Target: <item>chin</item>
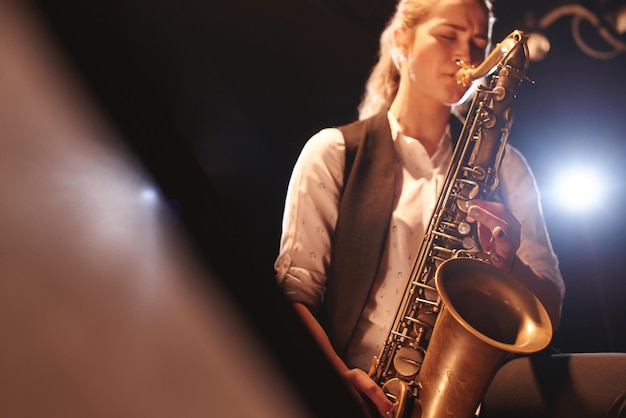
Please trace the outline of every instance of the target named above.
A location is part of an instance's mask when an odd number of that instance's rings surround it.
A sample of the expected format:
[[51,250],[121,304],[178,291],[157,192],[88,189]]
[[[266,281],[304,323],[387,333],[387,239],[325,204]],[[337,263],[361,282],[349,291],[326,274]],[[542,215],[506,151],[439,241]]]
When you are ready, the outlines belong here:
[[452,94],[450,100],[446,102],[446,105],[451,106],[457,106],[462,104],[468,101],[473,96],[476,91],[476,87],[474,83],[473,85],[466,89],[459,86],[459,88],[455,94]]

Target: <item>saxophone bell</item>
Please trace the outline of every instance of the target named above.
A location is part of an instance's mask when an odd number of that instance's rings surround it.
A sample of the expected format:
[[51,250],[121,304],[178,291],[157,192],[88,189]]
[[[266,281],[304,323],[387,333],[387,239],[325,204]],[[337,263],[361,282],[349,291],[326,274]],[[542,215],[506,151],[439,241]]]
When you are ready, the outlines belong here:
[[476,259],[464,258],[454,258],[442,263],[436,274],[436,280],[443,306],[429,346],[429,354],[424,361],[419,377],[421,418],[436,418],[444,415],[459,418],[473,417],[491,380],[508,353],[529,354],[542,350],[548,345],[552,337],[552,326],[547,312],[537,298],[516,279],[501,269]]

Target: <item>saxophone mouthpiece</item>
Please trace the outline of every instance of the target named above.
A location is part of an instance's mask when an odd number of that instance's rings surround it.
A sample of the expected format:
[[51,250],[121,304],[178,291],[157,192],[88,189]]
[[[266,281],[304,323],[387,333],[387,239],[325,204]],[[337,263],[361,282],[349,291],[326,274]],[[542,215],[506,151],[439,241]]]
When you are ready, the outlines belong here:
[[455,64],[461,68],[455,73],[456,82],[464,87],[468,87],[473,83],[472,71],[475,67],[466,63],[462,60],[457,60]]
[[[457,65],[460,67],[455,76],[457,83],[465,87],[469,87],[473,81],[491,74],[501,65],[507,65],[521,70],[526,71],[528,65],[527,54],[527,36],[523,31],[515,30],[494,48],[481,64],[474,66],[466,63],[461,60],[457,60]],[[523,53],[512,53],[515,51],[520,51],[519,47]]]

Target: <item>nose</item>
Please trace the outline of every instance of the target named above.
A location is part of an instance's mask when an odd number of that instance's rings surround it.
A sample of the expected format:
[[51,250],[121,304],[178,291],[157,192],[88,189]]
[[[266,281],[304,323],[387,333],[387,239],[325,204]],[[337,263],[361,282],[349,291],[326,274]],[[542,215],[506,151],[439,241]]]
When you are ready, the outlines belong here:
[[455,63],[462,62],[468,64],[475,64],[473,62],[469,45],[465,42],[458,42],[455,50],[454,59]]
[[470,41],[464,41],[458,43],[455,53],[454,60],[456,62],[461,61],[467,64],[472,65],[477,65],[481,63],[484,58],[484,50],[480,48]]

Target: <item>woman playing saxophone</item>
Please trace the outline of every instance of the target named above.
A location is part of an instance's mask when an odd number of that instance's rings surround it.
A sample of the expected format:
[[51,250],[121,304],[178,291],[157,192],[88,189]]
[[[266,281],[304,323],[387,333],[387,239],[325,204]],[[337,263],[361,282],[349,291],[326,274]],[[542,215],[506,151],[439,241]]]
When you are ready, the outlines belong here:
[[[395,13],[381,36],[379,59],[370,76],[359,111],[359,124],[321,130],[306,143],[292,173],[286,199],[280,250],[275,267],[278,282],[332,363],[367,411],[373,406],[384,417],[394,406],[382,390],[367,374],[373,356],[378,354],[390,328],[404,288],[452,155],[454,135],[450,128],[451,115],[473,90],[458,83],[455,76],[460,63],[480,65],[490,48],[493,22],[492,6],[488,0],[399,0]],[[467,204],[468,215],[478,226],[481,248],[488,254],[490,263],[513,276],[536,296],[546,309],[554,328],[558,325],[565,288],[544,222],[535,180],[524,158],[514,147],[507,145],[500,172],[500,202],[470,200]]]

